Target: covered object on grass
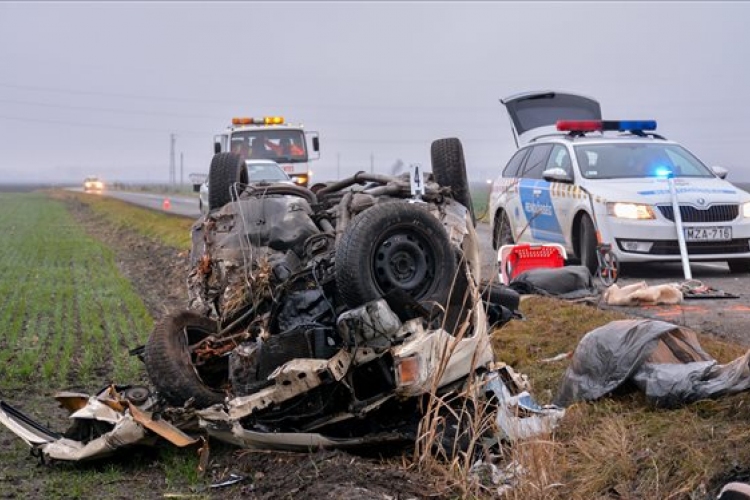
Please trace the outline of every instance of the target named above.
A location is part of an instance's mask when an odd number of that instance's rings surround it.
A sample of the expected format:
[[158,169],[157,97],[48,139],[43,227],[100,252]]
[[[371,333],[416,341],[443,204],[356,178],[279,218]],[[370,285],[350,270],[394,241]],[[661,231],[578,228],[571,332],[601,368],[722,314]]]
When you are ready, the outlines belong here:
[[595,400],[630,382],[645,393],[648,399],[657,406],[672,407],[706,398],[713,398],[750,389],[749,352],[727,364],[721,365],[702,349],[694,331],[670,323],[647,319],[613,321],[586,334],[580,341],[562,381],[555,403],[560,406],[566,406],[578,401]]

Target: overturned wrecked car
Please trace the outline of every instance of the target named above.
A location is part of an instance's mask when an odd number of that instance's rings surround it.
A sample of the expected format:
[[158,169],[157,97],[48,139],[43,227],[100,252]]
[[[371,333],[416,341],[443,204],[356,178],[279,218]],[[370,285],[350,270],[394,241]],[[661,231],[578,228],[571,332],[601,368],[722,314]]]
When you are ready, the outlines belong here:
[[307,188],[285,183],[248,183],[244,160],[229,152],[214,155],[209,176],[209,212],[193,224],[188,308],[165,316],[156,325],[146,345],[133,351],[143,359],[153,388],[113,386],[87,399],[82,394],[61,396],[73,419],[78,414],[95,422],[103,414],[108,424],[75,445],[76,453],[60,452],[59,439],[77,439],[46,430],[6,404],[0,410],[0,421],[51,458],[75,460],[89,458],[155,434],[182,446],[196,441],[182,431],[196,431],[196,423],[210,436],[243,446],[284,449],[355,446],[414,441],[429,396],[448,400],[467,391],[492,400],[509,396],[493,367],[494,356],[489,339],[490,324],[508,321],[519,300],[513,291],[495,287],[480,289],[479,250],[461,143],[456,139],[441,139],[432,144],[432,174],[423,175],[418,167],[400,177],[361,172],[347,179]]

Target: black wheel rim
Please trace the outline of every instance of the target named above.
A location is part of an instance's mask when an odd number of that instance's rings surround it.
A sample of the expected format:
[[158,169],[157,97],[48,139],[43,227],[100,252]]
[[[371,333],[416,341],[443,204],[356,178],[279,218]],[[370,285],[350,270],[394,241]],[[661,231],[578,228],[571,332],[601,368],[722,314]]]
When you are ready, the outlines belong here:
[[435,266],[435,258],[430,244],[422,235],[412,231],[398,231],[386,236],[380,243],[375,246],[373,258],[373,267],[375,282],[382,292],[386,293],[394,288],[400,289],[418,300],[428,294],[435,280],[436,271]]

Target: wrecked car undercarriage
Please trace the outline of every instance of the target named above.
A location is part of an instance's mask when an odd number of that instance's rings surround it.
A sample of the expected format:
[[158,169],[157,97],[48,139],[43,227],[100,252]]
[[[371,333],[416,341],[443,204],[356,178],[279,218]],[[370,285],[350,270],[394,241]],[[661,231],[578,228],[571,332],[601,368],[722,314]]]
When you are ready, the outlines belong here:
[[502,305],[503,291],[480,290],[478,245],[461,144],[457,139],[443,139],[432,143],[433,173],[390,176],[360,172],[352,177],[310,189],[288,184],[248,184],[244,161],[232,153],[215,154],[210,171],[209,212],[193,225],[187,309],[166,315],[155,326],[146,345],[132,351],[144,361],[153,389],[139,388],[135,399],[129,386],[106,388],[90,398],[62,396],[73,419],[107,424],[77,443],[75,452],[60,451],[59,440],[76,439],[70,432],[63,436],[46,430],[6,404],[0,410],[0,421],[49,458],[75,460],[91,458],[157,434],[180,446],[197,442],[187,434],[200,428],[210,436],[242,446],[284,449],[356,446],[394,442],[414,443],[427,398],[470,391],[484,397],[501,392],[484,387],[484,380],[492,377],[493,355],[489,340],[488,309],[493,323],[505,322],[512,317]]

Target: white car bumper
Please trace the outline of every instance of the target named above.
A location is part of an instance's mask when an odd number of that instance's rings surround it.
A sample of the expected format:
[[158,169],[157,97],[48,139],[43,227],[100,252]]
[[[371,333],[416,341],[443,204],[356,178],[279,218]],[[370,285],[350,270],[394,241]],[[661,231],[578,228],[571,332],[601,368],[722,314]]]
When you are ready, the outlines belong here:
[[[676,223],[660,215],[654,220],[630,220],[611,217],[602,217],[601,229],[603,241],[612,243],[614,251],[621,262],[676,261],[680,260],[680,254]],[[690,261],[711,261],[750,258],[750,220],[740,217],[732,221],[724,222],[683,222],[683,229],[691,231],[691,238],[686,241]]]

